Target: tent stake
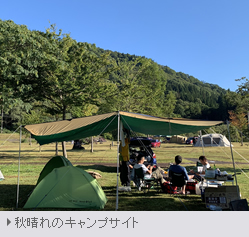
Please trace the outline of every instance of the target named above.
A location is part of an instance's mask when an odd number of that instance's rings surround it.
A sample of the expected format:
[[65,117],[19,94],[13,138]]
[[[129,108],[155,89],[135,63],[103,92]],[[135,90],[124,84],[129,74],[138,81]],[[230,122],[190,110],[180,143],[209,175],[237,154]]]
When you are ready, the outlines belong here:
[[116,195],[116,210],[115,208],[116,212],[118,209],[118,196],[119,180],[119,141],[120,125],[120,114],[118,110],[118,127],[117,131],[118,129],[117,134],[117,180]]
[[20,131],[19,146],[19,153],[18,168],[18,173],[17,188],[17,195],[16,208],[18,208],[19,196],[19,188],[20,172],[20,161],[21,151],[21,147],[22,131],[22,124],[20,127]]
[[229,137],[230,147],[231,153],[233,164],[234,171],[234,175],[236,183],[237,191],[238,199],[240,199],[240,195],[237,182],[237,177],[236,173],[235,164],[234,160],[232,147],[230,133],[229,126],[229,122],[227,119],[227,126]]

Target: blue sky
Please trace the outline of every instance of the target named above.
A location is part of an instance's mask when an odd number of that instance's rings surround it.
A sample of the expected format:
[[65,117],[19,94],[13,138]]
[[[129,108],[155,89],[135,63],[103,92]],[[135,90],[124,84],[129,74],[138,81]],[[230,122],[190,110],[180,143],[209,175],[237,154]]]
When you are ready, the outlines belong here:
[[200,80],[208,83],[217,84],[223,88],[235,91],[240,83],[234,80],[238,78],[248,77],[249,45],[249,0],[155,0],[151,1],[141,0],[127,0],[123,1],[113,0],[66,0],[31,0],[9,0],[0,3],[0,20],[12,20],[18,24],[24,24],[31,30],[38,30],[43,31],[53,23],[65,33],[70,33],[72,38],[80,42],[94,43],[100,48],[147,57],[162,65],[166,65],[173,69],[193,76]]

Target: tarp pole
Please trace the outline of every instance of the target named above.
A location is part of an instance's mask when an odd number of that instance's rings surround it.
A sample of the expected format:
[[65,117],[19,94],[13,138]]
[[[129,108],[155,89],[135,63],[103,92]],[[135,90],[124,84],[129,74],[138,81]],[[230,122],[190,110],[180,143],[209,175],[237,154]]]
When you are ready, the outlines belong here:
[[119,143],[120,127],[120,114],[118,110],[118,127],[117,131],[118,129],[117,134],[117,179],[116,194],[116,209],[115,209],[117,212],[118,208],[118,196],[119,180]]
[[231,141],[231,139],[229,127],[229,122],[227,119],[227,126],[229,137],[230,147],[231,153],[233,164],[234,171],[234,175],[236,183],[237,191],[238,199],[240,199],[240,195],[238,186],[237,181],[237,177],[236,172],[234,159],[233,155],[233,151]]
[[20,126],[20,130],[19,143],[19,153],[18,168],[18,173],[17,188],[17,195],[16,208],[18,208],[19,196],[19,188],[20,172],[20,161],[21,151],[21,147],[22,131],[22,126]]
[[203,156],[205,156],[204,147],[202,136],[202,131],[200,129],[200,139],[202,146]]

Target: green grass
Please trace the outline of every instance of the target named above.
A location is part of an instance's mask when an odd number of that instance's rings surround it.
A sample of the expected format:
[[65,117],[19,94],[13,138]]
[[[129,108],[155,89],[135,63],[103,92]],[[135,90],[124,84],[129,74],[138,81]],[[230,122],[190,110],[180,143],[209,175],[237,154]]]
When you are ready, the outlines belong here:
[[[98,180],[104,191],[108,199],[104,211],[111,211],[115,210],[116,202],[116,186],[117,176],[115,164],[117,163],[117,146],[110,147],[110,141],[102,144],[94,144],[94,153],[90,152],[90,145],[85,145],[86,150],[75,151],[71,150],[73,144],[67,143],[68,158],[74,166],[79,166],[87,171],[95,171],[101,174],[102,178]],[[137,191],[134,187],[131,192],[119,192],[119,210],[124,211],[185,211],[185,207],[190,211],[206,211],[205,203],[201,202],[201,197],[197,195],[191,195],[179,197],[157,192],[154,189],[147,193]],[[30,146],[27,139],[26,142],[21,143],[20,187],[19,210],[24,210],[23,207],[29,195],[34,188],[39,175],[44,166],[50,158],[55,155],[55,144],[51,144],[42,146],[40,151],[38,144],[33,140]],[[5,211],[12,210],[16,210],[16,197],[18,170],[19,144],[18,133],[11,137],[10,140],[1,145],[9,136],[9,134],[0,134],[0,168],[6,179],[0,182],[0,191],[1,195],[0,204],[0,210]],[[181,155],[183,158],[183,164],[188,170],[194,167],[198,158],[203,152],[201,148],[183,144],[167,144],[162,144],[161,148],[154,149],[159,167],[174,161],[175,155]],[[235,162],[240,166],[235,168],[237,172],[241,172],[239,167],[243,169],[244,173],[237,175],[239,187],[241,192],[242,198],[249,200],[249,166],[248,160],[249,148],[247,143],[242,147],[239,143],[234,143],[234,149],[242,155],[244,159],[235,152],[234,153]],[[213,147],[204,149],[205,154],[208,159],[216,161],[216,167],[231,174],[233,173],[233,167],[231,163],[231,157],[230,148]],[[63,154],[60,150],[58,154]]]

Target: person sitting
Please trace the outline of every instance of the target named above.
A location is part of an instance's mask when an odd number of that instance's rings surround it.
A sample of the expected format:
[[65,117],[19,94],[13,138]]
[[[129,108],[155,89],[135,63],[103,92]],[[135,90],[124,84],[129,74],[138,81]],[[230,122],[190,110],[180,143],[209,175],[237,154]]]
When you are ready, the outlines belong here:
[[[195,178],[194,177],[194,175],[188,175],[185,167],[181,166],[180,165],[181,161],[182,163],[182,157],[179,155],[178,154],[175,158],[175,164],[174,164],[169,167],[169,177],[172,177],[172,173],[183,174],[184,176],[184,178],[187,182],[187,180]],[[181,191],[178,193],[182,194],[185,194],[186,185],[183,185]]]
[[201,179],[202,181],[202,176],[201,178],[200,174],[205,174],[206,171],[209,167],[210,169],[210,164],[208,162],[206,157],[204,156],[200,156],[199,159],[200,162],[203,166],[202,172],[195,172],[192,170],[189,171],[190,176],[191,175],[194,175],[194,178],[200,181]]
[[200,155],[199,160],[203,166],[202,174],[203,173],[204,175],[206,171],[209,167],[210,169],[210,164],[208,162],[206,157],[205,156],[201,156]]
[[132,170],[141,168],[143,169],[144,177],[147,178],[151,178],[151,177],[153,166],[149,165],[147,167],[144,165],[145,157],[143,155],[139,155],[137,158],[137,164],[135,164],[133,168],[135,168]]

